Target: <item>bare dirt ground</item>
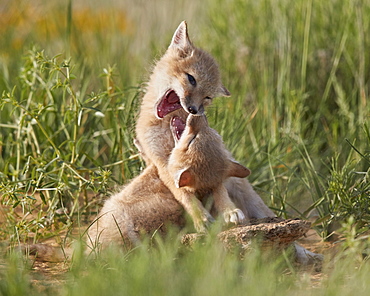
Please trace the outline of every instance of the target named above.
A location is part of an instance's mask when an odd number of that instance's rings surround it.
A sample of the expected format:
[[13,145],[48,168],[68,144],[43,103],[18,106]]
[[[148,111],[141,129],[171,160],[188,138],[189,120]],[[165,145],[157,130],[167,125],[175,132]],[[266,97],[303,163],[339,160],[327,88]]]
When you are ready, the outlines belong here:
[[31,282],[32,285],[37,287],[40,292],[47,290],[56,290],[66,282],[66,274],[70,266],[70,262],[59,262],[55,263],[49,262],[43,262],[35,260],[32,265],[31,276],[32,277]]

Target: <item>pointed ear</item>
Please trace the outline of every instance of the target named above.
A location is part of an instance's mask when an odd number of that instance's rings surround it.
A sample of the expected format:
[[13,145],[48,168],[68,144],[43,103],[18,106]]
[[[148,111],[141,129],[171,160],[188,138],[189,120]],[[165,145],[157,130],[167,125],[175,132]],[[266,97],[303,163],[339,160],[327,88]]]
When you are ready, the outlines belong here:
[[180,24],[176,30],[172,38],[171,44],[170,44],[169,48],[175,48],[180,50],[184,52],[184,53],[188,53],[190,54],[189,48],[192,48],[192,44],[188,36],[187,25],[188,24],[184,21],[180,23]]
[[222,85],[221,86],[219,89],[219,95],[222,96],[226,97],[230,97],[231,94],[227,88]]
[[189,170],[190,169],[184,169],[179,171],[178,171],[175,178],[175,184],[177,188],[179,188],[187,186],[193,186],[195,182],[194,176],[192,174]]
[[237,162],[233,161],[230,160],[230,165],[229,169],[228,174],[229,177],[233,177],[244,178],[250,175],[251,173],[251,171],[247,168]]

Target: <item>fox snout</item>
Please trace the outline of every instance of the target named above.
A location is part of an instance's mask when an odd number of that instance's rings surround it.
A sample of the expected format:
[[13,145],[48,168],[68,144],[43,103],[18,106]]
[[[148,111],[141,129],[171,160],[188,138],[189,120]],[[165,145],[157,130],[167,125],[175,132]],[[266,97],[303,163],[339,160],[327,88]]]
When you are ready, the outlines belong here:
[[186,98],[185,96],[185,102],[186,100],[185,106],[187,106],[183,109],[189,113],[198,116],[202,115],[204,112],[204,108],[203,104],[201,104],[198,106],[193,102],[191,97],[187,96]]
[[197,114],[198,113],[198,109],[194,106],[189,106],[188,109],[189,113],[193,114]]

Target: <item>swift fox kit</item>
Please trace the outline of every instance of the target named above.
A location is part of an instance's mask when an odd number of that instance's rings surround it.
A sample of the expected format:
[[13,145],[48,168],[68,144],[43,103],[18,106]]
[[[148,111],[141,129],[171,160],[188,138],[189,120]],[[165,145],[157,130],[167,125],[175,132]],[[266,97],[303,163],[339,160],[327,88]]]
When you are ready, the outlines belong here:
[[[229,197],[223,183],[225,179],[231,176],[243,178],[250,174],[249,170],[233,160],[223,145],[222,140],[215,130],[209,128],[205,116],[196,116],[189,115],[185,124],[179,117],[173,117],[171,121],[171,128],[176,145],[171,154],[168,165],[173,184],[185,195],[189,195],[189,200],[193,203],[188,207],[194,207],[196,212],[204,212],[211,221],[213,219],[196,196],[202,197],[210,195],[214,198],[214,206],[217,214],[222,214],[226,222],[238,223],[244,220],[244,216],[241,210],[237,209]],[[141,233],[151,233],[155,231],[165,232],[165,224],[171,223],[180,227],[184,226],[184,217],[183,208],[176,200],[171,192],[159,177],[155,166],[151,164],[122,191],[108,199],[95,223],[89,228],[88,245],[92,248],[101,244],[106,245],[112,242],[125,244],[129,247],[139,241]],[[198,216],[194,223],[197,230],[204,231],[203,221]]]
[[[231,176],[242,178],[246,177],[251,173],[248,169],[233,160],[230,154],[226,149],[219,134],[214,130],[209,127],[205,115],[197,116],[191,114],[187,117],[185,130],[183,120],[178,117],[172,117],[170,130],[171,129],[175,142],[175,146],[169,158],[168,165],[168,171],[173,177],[176,187],[190,195],[194,194],[201,200],[209,195],[213,196],[215,211],[222,216],[227,223],[240,223],[245,221],[245,217],[242,211],[236,207],[230,199],[226,189],[223,184],[224,180]],[[202,221],[194,221],[198,230],[204,230]],[[200,203],[198,211],[204,210]]]

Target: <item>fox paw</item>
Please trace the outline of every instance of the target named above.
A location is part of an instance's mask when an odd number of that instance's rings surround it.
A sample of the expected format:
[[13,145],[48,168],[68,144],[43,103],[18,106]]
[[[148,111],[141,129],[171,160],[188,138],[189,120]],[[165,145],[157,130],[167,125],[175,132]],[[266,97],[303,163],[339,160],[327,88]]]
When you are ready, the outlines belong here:
[[224,212],[223,216],[226,223],[241,224],[245,222],[246,222],[246,218],[244,214],[241,210],[236,208],[236,209],[225,211],[227,212]]

